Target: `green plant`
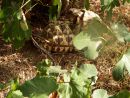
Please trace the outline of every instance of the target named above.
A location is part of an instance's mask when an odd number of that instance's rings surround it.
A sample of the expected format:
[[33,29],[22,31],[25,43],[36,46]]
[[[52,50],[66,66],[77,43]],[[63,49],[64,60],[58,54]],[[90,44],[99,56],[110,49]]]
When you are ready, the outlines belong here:
[[56,21],[57,19],[58,18],[59,18],[61,10],[62,4],[61,0],[55,0],[51,1],[53,2],[51,6],[50,5],[49,14],[49,20],[53,20]]
[[101,8],[102,12],[106,12],[107,14],[107,18],[110,20],[112,17],[113,12],[112,14],[112,12],[113,8],[118,7],[126,3],[127,1],[129,4],[130,0],[123,0],[123,3],[122,0],[100,0],[101,4]]
[[[20,86],[18,81],[16,81],[12,82],[10,91],[8,94],[7,98],[21,98],[25,97],[36,98],[48,98],[49,94],[53,92],[57,91],[60,98],[91,98],[91,94],[93,98],[129,98],[130,96],[130,92],[126,91],[122,91],[112,96],[109,96],[105,90],[101,89],[95,90],[92,95],[92,84],[94,84],[97,78],[97,73],[98,73],[94,65],[92,64],[84,64],[79,66],[78,68],[76,64],[71,70],[61,69],[61,66],[52,66],[51,62],[47,60],[40,62],[37,67],[38,73],[36,77],[32,79],[25,82],[25,83],[21,85]],[[130,41],[130,34],[128,30],[127,30],[125,26],[119,23],[113,23],[110,27],[103,22],[100,18],[93,18],[87,27],[83,27],[81,31],[74,37],[73,41],[74,45],[77,49],[82,51],[86,57],[93,60],[98,57],[99,54],[103,48],[103,46],[107,45],[111,42],[118,40],[122,42],[127,43]],[[3,32],[2,34],[6,42],[12,42],[14,46],[14,47],[18,48],[21,47],[26,39],[27,39],[31,36],[31,32],[30,28],[27,23],[24,12],[23,11],[23,7],[27,5],[30,1],[29,0],[25,2],[21,1],[12,0],[10,1],[4,0],[2,7],[2,9],[0,12],[0,21],[4,24],[3,27]],[[113,76],[115,80],[119,80],[123,79],[124,75],[124,71],[127,70],[130,74],[130,66],[129,68],[130,62],[129,63],[130,54],[130,50],[126,51],[123,51],[126,53],[121,55],[121,59],[117,63],[113,71]],[[61,0],[54,0],[51,7],[50,6],[49,19],[51,20],[55,20],[59,17],[61,9]],[[120,4],[119,0],[101,0],[102,10],[103,11],[107,10],[109,16],[113,15],[112,14],[112,10],[115,6],[119,6]],[[86,9],[90,6],[86,5],[90,2],[88,0],[84,0]],[[108,39],[103,35],[111,36],[112,39]],[[126,1],[130,2],[129,0],[123,0],[123,5]],[[5,86],[2,84],[0,85],[1,89]]]
[[90,98],[91,94],[91,85],[96,81],[97,71],[95,66],[91,64],[87,64],[81,65],[78,69],[76,66],[70,71],[61,69],[60,66],[52,66],[45,63],[48,61],[43,61],[39,63],[38,67],[39,73],[36,77],[31,80],[27,81],[23,84],[21,85],[16,89],[10,93],[8,95],[7,98],[13,98],[8,96],[15,96],[18,92],[18,95],[21,95],[17,98],[21,98],[21,96],[27,97],[32,98],[48,98],[49,94],[55,91],[57,91],[60,98],[81,98],[85,97],[86,98]]
[[6,42],[10,42],[14,44],[12,45],[16,48],[22,47],[23,43],[24,45],[25,40],[29,39],[31,35],[31,28],[30,28],[25,16],[23,9],[24,8],[26,7],[27,9],[28,4],[29,6],[31,1],[29,0],[24,1],[20,0],[20,1],[13,0],[7,1],[9,0],[3,0],[2,3],[2,10],[0,12],[0,21],[3,25],[2,30],[2,35],[4,39]]
[[106,90],[102,89],[98,89],[94,91],[92,97],[93,98],[130,98],[130,92],[126,90],[123,90],[116,94],[111,96],[108,95]]

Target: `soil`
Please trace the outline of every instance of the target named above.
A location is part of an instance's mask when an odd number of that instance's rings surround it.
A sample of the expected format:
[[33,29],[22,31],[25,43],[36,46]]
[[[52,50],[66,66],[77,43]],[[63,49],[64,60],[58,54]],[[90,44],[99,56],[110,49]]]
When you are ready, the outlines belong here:
[[[46,54],[41,52],[41,51],[34,46],[31,40],[27,41],[23,47],[23,48],[19,50],[15,50],[13,49],[11,44],[5,43],[2,38],[1,36],[0,39],[0,81],[1,83],[5,83],[10,80],[14,78],[19,77],[21,83],[24,83],[24,81],[28,80],[36,76],[36,67],[37,63],[44,59],[48,58]],[[112,75],[112,70],[115,64],[119,58],[120,53],[126,48],[126,46],[119,43],[113,43],[113,44],[105,49],[96,60],[93,61],[85,59],[81,54],[77,53],[68,53],[64,54],[60,53],[60,54],[53,53],[51,54],[57,63],[61,65],[64,68],[69,68],[77,61],[80,63],[88,63],[95,64],[99,73],[98,74],[98,78],[97,82],[92,89],[103,88],[107,90],[109,94],[113,94],[121,90],[122,89],[126,89],[130,90],[130,84],[129,86],[130,81],[130,77],[128,77],[123,81],[119,81],[117,82],[113,80]],[[44,8],[41,6],[37,6],[39,7],[34,10],[37,13],[31,13],[33,18],[29,19],[31,20],[31,24],[34,28],[43,27],[47,25],[48,23],[47,12],[45,12],[46,14],[41,15],[40,13],[44,11],[49,8]],[[99,0],[91,0],[91,10],[97,13],[100,13],[100,4]],[[130,27],[130,13],[127,15],[121,16],[125,18],[123,20],[125,24],[129,27]],[[8,91],[8,89],[3,89],[5,90],[0,90],[0,98],[4,98]],[[126,10],[121,9],[124,11],[128,10],[126,11],[130,12],[130,10],[129,5],[127,8],[121,7],[125,9]],[[119,10],[118,7],[116,12],[119,13],[118,10]],[[71,58],[71,62],[70,60]]]

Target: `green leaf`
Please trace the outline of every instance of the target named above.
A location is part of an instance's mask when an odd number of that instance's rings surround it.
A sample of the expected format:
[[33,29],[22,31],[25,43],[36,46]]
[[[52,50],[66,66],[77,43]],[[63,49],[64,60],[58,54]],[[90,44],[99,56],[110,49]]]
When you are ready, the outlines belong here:
[[124,62],[120,61],[119,61],[114,68],[112,73],[114,80],[118,81],[122,79],[123,79],[124,75],[124,71],[125,67]]
[[65,73],[68,71],[64,69],[61,69],[61,66],[52,66],[52,62],[51,62],[47,59],[43,61],[39,63],[38,62],[37,68],[39,72],[38,75],[47,75],[51,76],[49,75],[54,76],[59,76],[57,75]]
[[57,11],[58,13],[58,17],[59,17],[62,5],[62,4],[61,0],[53,0],[53,4],[54,6],[57,5],[58,7]]
[[35,77],[34,79],[27,81],[22,85],[19,87],[21,88],[19,88],[21,92],[22,92],[24,96],[32,98],[48,98],[49,94],[52,93],[52,92],[57,90],[57,86],[58,87],[55,79],[51,77]]
[[52,65],[53,64],[49,61],[51,60],[46,59],[42,61],[37,64],[37,69],[39,73],[37,74],[42,75],[47,75],[47,70],[50,68],[48,67]]
[[124,54],[121,60],[123,61],[121,62],[124,62],[126,68],[130,76],[130,48],[127,52],[127,53]]
[[113,71],[113,76],[115,80],[119,80],[123,78],[125,69],[128,71],[128,72],[130,76],[130,48],[127,52],[127,53],[124,54],[121,59],[116,65]]
[[[9,81],[8,85],[7,86],[9,85],[10,86],[10,90],[7,95],[7,98],[16,98],[18,97],[14,97],[12,96],[16,96],[18,95],[14,93],[17,88],[18,88],[20,84],[19,83],[19,79],[17,77],[16,79]],[[24,98],[22,97],[18,96],[20,97],[17,98]]]
[[130,40],[130,33],[127,28],[124,24],[117,23],[113,23],[111,26],[112,29],[114,33],[119,41],[123,42],[127,41],[128,43]]
[[100,0],[101,2],[101,6],[106,6],[111,4],[113,0]]
[[89,10],[90,5],[89,0],[84,0],[84,7],[87,9],[85,10]]
[[98,49],[99,47],[102,43],[102,42],[99,37],[97,41],[95,39],[95,41],[91,39],[89,35],[88,34],[84,32],[80,32],[77,36],[74,37],[73,42],[73,43],[76,48],[76,49],[81,50],[83,50],[86,57],[90,59],[95,59],[98,55],[98,51],[99,53]]
[[[58,91],[59,93],[59,97],[62,98],[90,98],[91,92],[91,87],[92,79],[90,78],[95,77],[96,77],[97,73],[97,71],[94,65],[89,64],[85,64],[83,65],[78,69],[76,66],[73,70],[72,68],[71,74],[64,74],[64,82],[66,83],[61,83],[60,82]],[[90,72],[91,71],[93,72]]]
[[126,2],[130,3],[130,0],[123,0],[123,4]]
[[126,90],[122,90],[124,91],[121,91],[113,96],[109,97],[110,98],[130,98],[130,92]]
[[92,64],[84,64],[80,66],[79,70],[82,75],[83,78],[91,78],[97,76],[98,73],[96,67]]
[[2,34],[5,41],[8,42],[13,43],[13,47],[17,49],[22,47],[24,44],[25,40],[28,40],[31,36],[31,28],[30,28],[28,23],[27,22],[24,14],[21,8],[20,9],[22,1],[22,0],[19,1],[13,0],[7,2],[7,0],[4,0],[2,3],[2,11],[0,13],[0,21],[4,22],[3,23],[3,30]]
[[24,98],[24,97],[21,91],[19,90],[15,90],[17,91],[13,91],[10,93],[10,97],[9,95],[5,98]]
[[0,83],[0,90],[2,90],[3,89],[5,85],[2,83]]
[[66,73],[68,71],[64,69],[65,70],[61,69],[61,66],[50,66],[47,71],[47,74],[50,75],[50,74],[53,75],[57,75],[58,76],[60,74]]
[[100,0],[101,4],[101,10],[103,11],[107,8],[109,7],[113,0]]
[[57,5],[55,6],[51,6],[49,10],[49,20],[53,20],[56,21],[57,20],[57,16],[58,12],[57,13],[58,6]]
[[90,59],[96,59],[98,57],[100,48],[102,47],[100,47],[102,43],[102,41],[100,40],[96,41],[92,41],[90,42],[88,41],[89,44],[87,49],[84,49],[84,53],[85,57],[89,58]]
[[[95,59],[98,55],[99,52],[103,45],[103,41],[105,45],[105,40],[107,44],[108,41],[112,41],[116,39],[115,37],[108,26],[107,26],[98,18],[93,18],[88,24],[87,26],[82,28],[81,32],[78,32],[80,33],[76,35],[73,39],[73,43],[76,48],[76,49],[81,50],[83,50],[86,57],[90,59]],[[111,39],[106,39],[108,38],[103,36],[105,35],[112,36]]]
[[57,20],[57,18],[59,18],[62,5],[62,4],[61,0],[53,0],[52,6],[50,7],[49,12],[49,19],[52,20]]
[[94,91],[92,95],[92,98],[108,98],[108,95],[106,90],[102,89],[98,89]]
[[1,22],[4,21],[5,15],[3,10],[0,10],[0,20]]
[[120,6],[119,0],[100,0],[101,4],[101,8],[102,12],[106,10],[107,12],[107,18],[110,20],[112,17],[112,11],[114,7],[119,6]]
[[20,84],[19,83],[19,79],[17,78],[11,81],[11,90],[13,90],[13,91],[17,89],[18,88]]

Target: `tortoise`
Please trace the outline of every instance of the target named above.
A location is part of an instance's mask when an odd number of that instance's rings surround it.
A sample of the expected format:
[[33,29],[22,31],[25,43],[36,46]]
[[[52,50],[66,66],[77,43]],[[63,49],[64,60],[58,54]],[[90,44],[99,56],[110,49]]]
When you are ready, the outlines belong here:
[[38,28],[33,31],[33,42],[36,41],[38,45],[46,51],[51,52],[69,52],[76,51],[76,50],[73,45],[73,41],[72,40],[74,36],[80,32],[80,30],[82,27],[87,25],[87,24],[92,18],[97,17],[99,18],[99,16],[93,12],[92,11],[88,11],[84,9],[81,9],[71,8],[69,11],[67,18],[69,19],[62,21],[49,22],[49,23],[45,28],[41,28],[43,29]]
[[69,52],[73,51],[74,48],[72,44],[72,39],[74,35],[70,27],[69,28],[69,23],[62,21],[57,21],[55,22],[50,22],[45,28],[41,30],[39,29],[37,34],[33,34],[33,37],[39,45],[40,46],[50,52],[50,51],[53,52]]

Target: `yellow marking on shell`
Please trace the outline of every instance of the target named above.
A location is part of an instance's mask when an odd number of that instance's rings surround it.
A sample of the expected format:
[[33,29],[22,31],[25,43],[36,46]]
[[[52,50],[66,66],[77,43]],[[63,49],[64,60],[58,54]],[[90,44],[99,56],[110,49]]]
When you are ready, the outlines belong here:
[[54,48],[54,52],[57,52],[58,46],[57,46],[55,47]]
[[60,47],[60,50],[58,51],[63,52],[64,51],[64,47]]
[[47,44],[45,42],[44,45],[42,45],[47,51],[48,49],[47,48]]
[[72,40],[74,36],[75,35],[71,34],[67,37],[70,38],[68,40],[68,44],[71,45],[73,44],[73,41]]
[[43,39],[43,43],[40,39],[40,43],[42,43],[41,46],[42,44],[42,48],[43,46],[46,50],[54,52],[67,52],[71,50],[70,48],[72,44],[72,40],[73,34],[68,24],[65,24],[63,21],[62,23],[58,22],[58,24],[54,24],[54,23],[50,24],[44,29],[45,31],[41,33],[43,33],[41,37],[43,37],[44,41]]
[[48,43],[50,43],[50,40],[46,40],[46,39],[44,40]]
[[68,45],[68,43],[65,36],[63,38],[63,45]]
[[58,40],[59,36],[57,35],[55,36],[53,36],[53,40],[55,44],[58,44]]
[[52,46],[47,46],[50,48],[47,50],[51,51],[52,50]]
[[60,26],[55,26],[55,29],[56,35],[62,34],[62,30],[61,30]]
[[69,47],[69,51],[73,51],[74,47]]
[[65,47],[65,52],[67,52],[68,51],[70,47]]

